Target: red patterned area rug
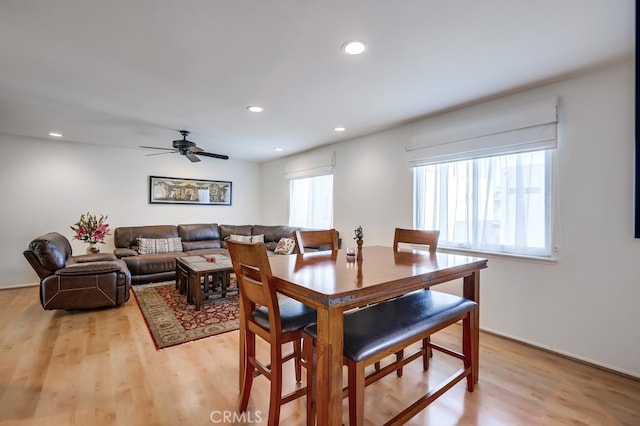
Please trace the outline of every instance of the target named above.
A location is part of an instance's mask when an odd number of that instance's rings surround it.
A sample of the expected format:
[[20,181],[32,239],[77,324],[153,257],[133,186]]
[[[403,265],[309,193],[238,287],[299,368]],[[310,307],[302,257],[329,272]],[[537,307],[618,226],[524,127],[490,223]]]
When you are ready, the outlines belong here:
[[161,349],[239,329],[239,307],[237,294],[228,294],[223,297],[211,298],[204,298],[201,309],[197,312],[194,305],[187,304],[186,295],[180,294],[175,287],[175,282],[132,286],[134,294],[157,349]]

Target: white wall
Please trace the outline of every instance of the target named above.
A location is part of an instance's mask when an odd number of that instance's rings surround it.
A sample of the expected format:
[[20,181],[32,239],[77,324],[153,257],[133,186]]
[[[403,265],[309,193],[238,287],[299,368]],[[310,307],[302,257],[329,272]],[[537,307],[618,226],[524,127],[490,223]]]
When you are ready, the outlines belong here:
[[[0,173],[3,191],[0,212],[0,288],[37,283],[39,279],[21,253],[32,239],[47,232],[57,231],[71,239],[74,234],[70,228],[85,211],[108,214],[108,222],[112,230],[119,226],[216,222],[232,224],[244,224],[261,223],[260,208],[261,201],[259,187],[261,168],[259,164],[231,160],[227,161],[205,158],[200,163],[192,163],[177,154],[145,156],[148,152],[137,148],[118,148],[50,140],[37,140],[6,136],[0,136]],[[232,181],[232,206],[209,206],[149,204],[149,175]],[[83,254],[87,245],[79,241],[71,241],[74,253]],[[113,235],[109,235],[101,249],[105,251],[113,251]]]
[[[489,268],[481,273],[481,328],[508,336],[629,374],[640,377],[640,328],[637,324],[640,299],[640,240],[633,239],[634,71],[633,62],[626,62],[490,102],[446,114],[459,117],[555,96],[560,96],[559,125],[557,219],[555,236],[558,249],[556,264],[489,256]],[[366,244],[391,244],[395,226],[412,227],[412,175],[403,149],[411,137],[418,135],[430,118],[400,128],[336,144],[334,225],[348,241],[359,224],[363,226]],[[288,217],[287,186],[284,176],[285,159],[263,164],[263,183],[265,219],[270,223],[285,223]]]
[[[489,257],[489,268],[482,273],[481,324],[483,328],[640,377],[640,329],[637,325],[640,284],[637,265],[640,261],[640,240],[633,239],[634,69],[630,61],[450,114],[462,115],[554,96],[560,96],[560,115],[558,165],[559,198],[556,240],[559,248],[557,264]],[[36,283],[37,277],[21,254],[31,238],[55,230],[71,237],[70,225],[85,211],[108,214],[111,227],[149,224],[211,222],[235,224],[251,223],[284,224],[288,219],[288,187],[284,177],[286,158],[261,165],[234,161],[204,160],[196,165],[174,155],[148,157],[140,150],[0,136],[0,173],[3,187],[0,220],[0,288]],[[366,244],[391,244],[394,226],[412,226],[412,177],[403,148],[412,136],[418,135],[428,119],[400,128],[336,144],[335,191],[335,226],[347,244],[357,226],[363,225]],[[148,175],[196,178],[233,181],[233,203],[232,207],[148,205]],[[114,244],[110,235],[103,249],[110,251]],[[73,242],[74,251],[83,252],[84,244]]]

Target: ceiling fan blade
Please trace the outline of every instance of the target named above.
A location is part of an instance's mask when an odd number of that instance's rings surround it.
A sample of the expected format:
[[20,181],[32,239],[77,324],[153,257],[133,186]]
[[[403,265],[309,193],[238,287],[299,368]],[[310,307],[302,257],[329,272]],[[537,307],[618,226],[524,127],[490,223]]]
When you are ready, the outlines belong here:
[[204,150],[203,149],[196,146],[191,146],[193,147],[188,147],[187,150],[192,153],[197,153],[204,152]]
[[162,148],[158,147],[144,146],[140,146],[140,148],[148,149],[161,150],[165,150],[175,152],[177,152],[177,150],[173,148]]
[[158,155],[171,154],[179,152],[177,151],[167,151],[163,152],[153,153],[145,154],[145,156],[154,156]]
[[197,155],[210,157],[224,160],[228,160],[230,156],[226,155],[218,154],[206,152],[202,151],[204,152],[198,152],[196,153]]
[[191,153],[185,153],[184,155],[192,162],[197,162],[201,161],[195,154]]

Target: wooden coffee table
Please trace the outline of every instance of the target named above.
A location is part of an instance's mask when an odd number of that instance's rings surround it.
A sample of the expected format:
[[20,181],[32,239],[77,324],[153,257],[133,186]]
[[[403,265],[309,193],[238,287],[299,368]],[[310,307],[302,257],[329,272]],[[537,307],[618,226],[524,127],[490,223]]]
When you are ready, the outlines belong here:
[[208,296],[216,294],[224,296],[229,292],[237,292],[237,288],[230,288],[230,276],[233,271],[231,260],[228,255],[220,254],[214,255],[192,256],[178,257],[176,260],[176,286],[182,294],[186,292],[188,303],[195,304],[195,309],[199,311],[202,303],[203,294]]

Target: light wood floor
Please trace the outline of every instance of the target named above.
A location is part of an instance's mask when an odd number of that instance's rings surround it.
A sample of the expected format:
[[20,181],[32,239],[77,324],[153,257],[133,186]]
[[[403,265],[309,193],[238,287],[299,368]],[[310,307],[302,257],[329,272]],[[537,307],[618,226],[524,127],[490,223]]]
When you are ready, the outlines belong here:
[[[44,311],[39,304],[37,287],[0,291],[0,425],[167,425],[264,424],[268,403],[268,380],[256,378],[248,411],[243,418],[232,418],[238,396],[237,331],[159,351],[154,346],[133,296],[123,307],[89,312]],[[483,332],[481,336],[480,381],[474,393],[466,393],[464,383],[460,383],[413,419],[410,424],[443,426],[450,425],[640,425],[640,382],[572,361]],[[366,389],[366,424],[381,424],[397,412],[409,398],[415,399],[426,385],[459,367],[437,352],[429,372],[423,373],[419,360],[405,368],[404,378],[389,376]],[[304,398],[283,406],[282,425],[303,425],[305,421]],[[433,339],[453,345],[458,341],[459,326],[438,335]],[[290,369],[284,382],[293,383]],[[347,423],[346,399],[343,421]]]

